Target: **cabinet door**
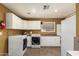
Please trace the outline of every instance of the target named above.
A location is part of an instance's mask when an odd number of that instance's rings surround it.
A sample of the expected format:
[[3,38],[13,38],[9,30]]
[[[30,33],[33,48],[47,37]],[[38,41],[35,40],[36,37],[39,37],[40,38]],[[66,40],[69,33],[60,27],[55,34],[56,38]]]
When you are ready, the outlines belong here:
[[12,28],[13,20],[12,21],[13,17],[13,14],[9,13],[7,13],[6,16],[6,27],[7,29],[11,29]]
[[12,13],[7,13],[6,16],[6,28],[9,29],[21,29],[22,27],[22,19],[18,17]]
[[20,28],[21,29],[23,30],[24,29],[24,25],[23,20],[20,20],[20,26],[19,24]]
[[27,47],[31,47],[31,37],[29,36],[27,36]]
[[42,37],[41,40],[41,46],[60,46],[60,37],[54,37],[48,36],[50,37]]
[[55,46],[60,46],[60,37],[50,37],[50,45]]
[[40,23],[42,22],[38,21],[28,21],[28,25],[27,29],[37,30],[41,29]]
[[47,46],[48,45],[47,40],[47,38],[45,37],[41,37],[41,46]]
[[13,20],[12,18],[13,22],[13,28],[17,29],[21,29],[22,24],[21,26],[21,20],[23,19],[21,19],[15,15],[13,15]]
[[23,20],[23,26],[22,26],[25,31],[28,27],[27,28],[28,24],[26,23],[29,23],[25,20]]

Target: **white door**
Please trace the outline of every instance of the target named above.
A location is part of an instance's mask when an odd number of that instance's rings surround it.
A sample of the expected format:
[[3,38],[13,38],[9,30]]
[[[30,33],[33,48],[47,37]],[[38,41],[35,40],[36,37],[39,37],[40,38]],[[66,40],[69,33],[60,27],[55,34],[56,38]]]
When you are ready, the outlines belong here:
[[61,33],[62,31],[61,36],[61,55],[65,56],[67,51],[70,50],[74,50],[74,38],[76,35],[76,16],[75,15],[71,17],[66,19],[61,22]]

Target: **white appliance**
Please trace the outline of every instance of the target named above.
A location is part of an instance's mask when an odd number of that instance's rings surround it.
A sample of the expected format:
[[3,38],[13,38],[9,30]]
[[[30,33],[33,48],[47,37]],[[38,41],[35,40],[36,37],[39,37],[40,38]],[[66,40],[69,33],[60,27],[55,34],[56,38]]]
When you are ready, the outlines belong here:
[[[23,56],[25,52],[27,49],[27,42],[24,42],[27,40],[27,36],[25,35],[17,35],[15,36],[9,36],[8,45],[8,55],[11,56]],[[25,45],[25,43],[26,43],[26,44]]]
[[66,19],[61,22],[61,55],[66,56],[66,52],[72,50],[70,51],[74,50],[74,37],[76,37],[76,15],[73,16]]
[[40,34],[32,34],[31,37],[31,47],[34,48],[40,48],[40,43],[41,45],[40,40]]

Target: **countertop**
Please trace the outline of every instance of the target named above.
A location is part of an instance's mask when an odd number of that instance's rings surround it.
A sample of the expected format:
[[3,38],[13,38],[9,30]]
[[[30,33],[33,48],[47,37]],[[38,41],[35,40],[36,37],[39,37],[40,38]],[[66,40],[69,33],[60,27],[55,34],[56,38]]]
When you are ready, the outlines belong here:
[[79,51],[67,51],[67,53],[68,53],[72,56],[79,56]]

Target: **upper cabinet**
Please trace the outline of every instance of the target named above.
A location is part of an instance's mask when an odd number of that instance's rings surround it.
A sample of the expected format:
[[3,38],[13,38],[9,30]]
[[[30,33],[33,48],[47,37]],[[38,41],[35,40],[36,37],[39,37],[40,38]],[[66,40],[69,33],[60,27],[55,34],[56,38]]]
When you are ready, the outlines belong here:
[[26,30],[40,30],[41,29],[41,25],[40,27],[41,24],[41,21],[29,21],[23,20],[23,29]]
[[18,17],[12,13],[7,13],[6,16],[6,28],[9,29],[21,29],[22,27],[22,23],[21,25],[22,21],[21,18]]
[[27,23],[29,23],[25,20],[22,21],[23,24],[22,29],[27,29],[28,25]]
[[41,21],[28,21],[27,24],[28,25],[27,28],[28,30],[32,29],[33,30],[40,30],[41,28]]
[[11,13],[7,13],[6,16],[6,28],[9,29],[15,29],[28,30],[40,30],[41,29],[41,25],[40,27],[41,24],[41,21],[31,21],[23,20],[15,15],[16,14]]

